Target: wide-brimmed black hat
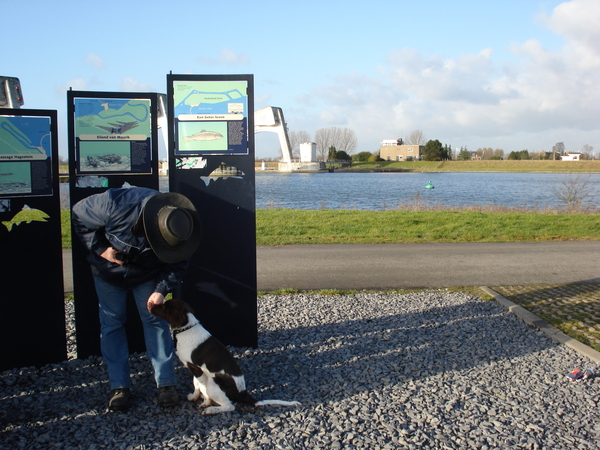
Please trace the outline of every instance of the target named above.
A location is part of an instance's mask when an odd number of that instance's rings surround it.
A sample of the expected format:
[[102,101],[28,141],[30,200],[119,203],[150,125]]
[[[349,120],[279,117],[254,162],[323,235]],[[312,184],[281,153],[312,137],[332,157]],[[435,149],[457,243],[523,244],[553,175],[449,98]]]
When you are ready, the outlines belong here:
[[182,194],[171,192],[154,195],[148,199],[143,210],[143,223],[146,236],[151,247],[161,261],[168,263],[177,263],[190,257],[197,249],[201,239],[202,229],[199,215],[191,201]]

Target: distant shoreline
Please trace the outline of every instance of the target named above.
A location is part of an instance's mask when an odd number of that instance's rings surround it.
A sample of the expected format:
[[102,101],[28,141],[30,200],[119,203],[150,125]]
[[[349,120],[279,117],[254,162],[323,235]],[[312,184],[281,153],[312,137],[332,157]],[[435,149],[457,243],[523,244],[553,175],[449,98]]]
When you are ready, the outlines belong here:
[[[523,160],[486,160],[482,161],[401,161],[354,162],[351,167],[333,169],[333,173],[408,173],[412,172],[425,173],[472,172],[479,172],[550,173],[600,173],[600,160],[581,161]],[[267,170],[262,170],[262,163],[258,162],[255,167],[256,173],[287,173],[277,171],[277,162],[269,162]],[[326,170],[320,173],[327,173]]]

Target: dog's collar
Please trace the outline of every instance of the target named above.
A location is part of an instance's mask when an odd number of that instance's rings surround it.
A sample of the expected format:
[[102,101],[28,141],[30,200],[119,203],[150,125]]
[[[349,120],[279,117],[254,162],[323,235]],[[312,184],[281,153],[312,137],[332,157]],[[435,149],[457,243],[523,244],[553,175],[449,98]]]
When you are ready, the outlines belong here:
[[193,323],[195,324],[188,325],[184,327],[180,328],[173,329],[172,332],[174,338],[176,335],[188,330],[192,328],[197,325],[197,323]]
[[181,333],[189,330],[194,327],[200,323],[191,313],[187,313],[188,320],[188,324],[185,326],[177,328],[171,328],[171,333],[173,342],[175,347],[177,347],[177,335]]
[[175,347],[177,347],[177,335],[190,329],[196,326],[200,322],[196,322],[196,323],[191,324],[184,327],[174,329],[170,330],[172,331],[172,339]]

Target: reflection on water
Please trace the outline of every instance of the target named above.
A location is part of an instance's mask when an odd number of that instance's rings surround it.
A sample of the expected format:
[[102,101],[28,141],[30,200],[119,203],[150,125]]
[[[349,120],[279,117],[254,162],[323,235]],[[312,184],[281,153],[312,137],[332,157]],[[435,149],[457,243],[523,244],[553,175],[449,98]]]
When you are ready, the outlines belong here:
[[[509,173],[323,173],[309,174],[257,173],[256,178],[256,209],[279,208],[302,209],[339,209],[384,210],[395,209],[400,205],[409,205],[418,202],[432,206],[451,207],[488,206],[493,205],[531,209],[560,208],[565,206],[555,193],[568,178],[569,174]],[[588,180],[588,195],[581,204],[585,208],[600,208],[600,174],[583,174],[581,180]],[[67,185],[61,184],[63,207],[68,208]],[[168,177],[159,177],[161,192],[168,192]],[[424,188],[430,181],[435,189]]]

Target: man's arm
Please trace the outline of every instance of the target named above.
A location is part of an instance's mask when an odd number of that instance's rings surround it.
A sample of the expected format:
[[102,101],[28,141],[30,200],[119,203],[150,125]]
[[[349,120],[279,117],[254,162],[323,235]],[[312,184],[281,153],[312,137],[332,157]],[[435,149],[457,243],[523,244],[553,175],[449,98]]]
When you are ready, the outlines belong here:
[[104,238],[103,233],[97,233],[97,231],[105,227],[107,217],[109,213],[110,203],[107,192],[100,194],[92,195],[82,200],[72,207],[72,222],[74,230],[80,239],[89,251],[93,251],[100,255],[104,253],[110,246],[107,240]]

